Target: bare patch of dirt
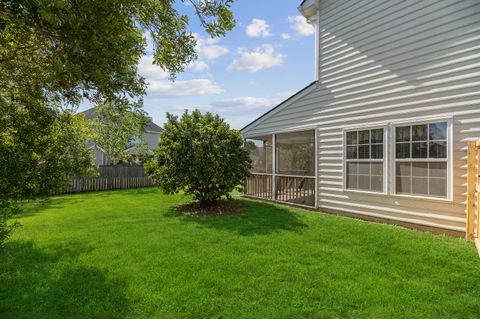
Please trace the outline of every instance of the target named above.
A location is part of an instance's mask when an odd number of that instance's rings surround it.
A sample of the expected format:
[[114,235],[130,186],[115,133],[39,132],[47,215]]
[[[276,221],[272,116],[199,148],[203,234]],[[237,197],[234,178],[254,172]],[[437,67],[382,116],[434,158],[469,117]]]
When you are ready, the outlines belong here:
[[219,200],[221,201],[214,202],[208,205],[201,205],[197,202],[192,202],[185,204],[177,206],[176,209],[177,212],[183,214],[201,216],[226,216],[239,214],[245,211],[248,206],[238,201],[232,200]]

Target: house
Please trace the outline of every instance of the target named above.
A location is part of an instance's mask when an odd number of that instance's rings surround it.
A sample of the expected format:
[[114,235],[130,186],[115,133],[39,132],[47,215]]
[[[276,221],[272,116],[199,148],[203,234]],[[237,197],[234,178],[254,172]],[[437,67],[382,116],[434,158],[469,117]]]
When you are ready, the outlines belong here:
[[316,28],[315,81],[242,129],[248,147],[252,149],[253,173],[245,184],[245,194],[249,196],[301,205],[327,212],[343,214],[455,235],[464,235],[466,226],[467,142],[480,139],[480,2],[475,0],[409,1],[394,1],[304,0],[298,9]]
[[[161,127],[151,121],[146,128],[143,134],[143,139],[146,143],[149,150],[153,150],[157,148],[160,140],[160,134],[163,130]],[[95,143],[91,142],[89,144],[89,148],[91,148],[94,153],[94,160],[95,164],[102,165],[110,164],[106,154],[100,149],[95,146]],[[87,120],[91,120],[96,117],[95,108],[91,108],[82,112]],[[136,153],[136,146],[140,142],[133,140],[126,150],[127,151],[132,153]]]

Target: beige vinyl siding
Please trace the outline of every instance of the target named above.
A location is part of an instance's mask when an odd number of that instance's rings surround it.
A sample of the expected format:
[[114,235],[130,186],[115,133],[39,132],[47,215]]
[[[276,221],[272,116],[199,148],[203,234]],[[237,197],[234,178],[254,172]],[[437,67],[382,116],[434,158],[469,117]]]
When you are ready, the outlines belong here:
[[[480,138],[480,4],[479,0],[407,1],[367,0],[361,1],[327,0],[320,1],[319,22],[319,80],[317,85],[248,126],[243,132],[248,137],[285,131],[318,128],[318,207],[460,231],[465,231],[466,169],[467,141]],[[408,198],[391,195],[378,195],[348,192],[343,191],[343,128],[394,123],[402,120],[429,117],[452,119],[452,160],[453,192],[452,201]],[[393,144],[389,142],[387,148],[389,156],[387,178],[393,181]],[[390,193],[394,189],[389,183]]]

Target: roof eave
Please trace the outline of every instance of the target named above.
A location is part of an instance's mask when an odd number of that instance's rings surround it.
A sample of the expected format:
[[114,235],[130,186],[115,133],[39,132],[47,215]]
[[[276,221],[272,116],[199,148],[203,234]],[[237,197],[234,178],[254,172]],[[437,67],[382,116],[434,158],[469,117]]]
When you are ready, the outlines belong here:
[[298,9],[303,16],[308,20],[315,16],[318,10],[318,4],[319,0],[305,0],[299,5]]
[[243,133],[248,128],[267,116],[271,114],[271,113],[279,108],[286,103],[290,101],[304,92],[309,88],[316,84],[317,82],[318,81],[314,81],[309,84],[291,96],[263,114],[239,130]]

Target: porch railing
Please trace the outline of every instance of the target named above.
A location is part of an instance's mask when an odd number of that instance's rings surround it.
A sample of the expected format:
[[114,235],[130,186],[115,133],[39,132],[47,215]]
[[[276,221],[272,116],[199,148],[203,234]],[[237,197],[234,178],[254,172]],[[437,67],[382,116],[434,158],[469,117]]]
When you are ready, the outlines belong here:
[[[253,173],[250,177],[245,180],[244,194],[249,196],[280,201],[290,203],[314,207],[315,205],[315,177],[305,176],[277,175],[276,173],[275,178],[272,174]],[[273,177],[275,179],[275,183],[273,183]]]
[[267,174],[255,173],[246,179],[244,187],[244,194],[247,195],[267,199],[273,199],[273,187],[272,183],[273,179],[272,174]]
[[276,175],[275,178],[275,199],[281,201],[297,204],[309,206],[315,206],[315,177],[299,176]]
[[480,256],[480,141],[471,141],[468,145],[468,174],[467,197],[467,212],[466,235],[466,239],[475,241]]

